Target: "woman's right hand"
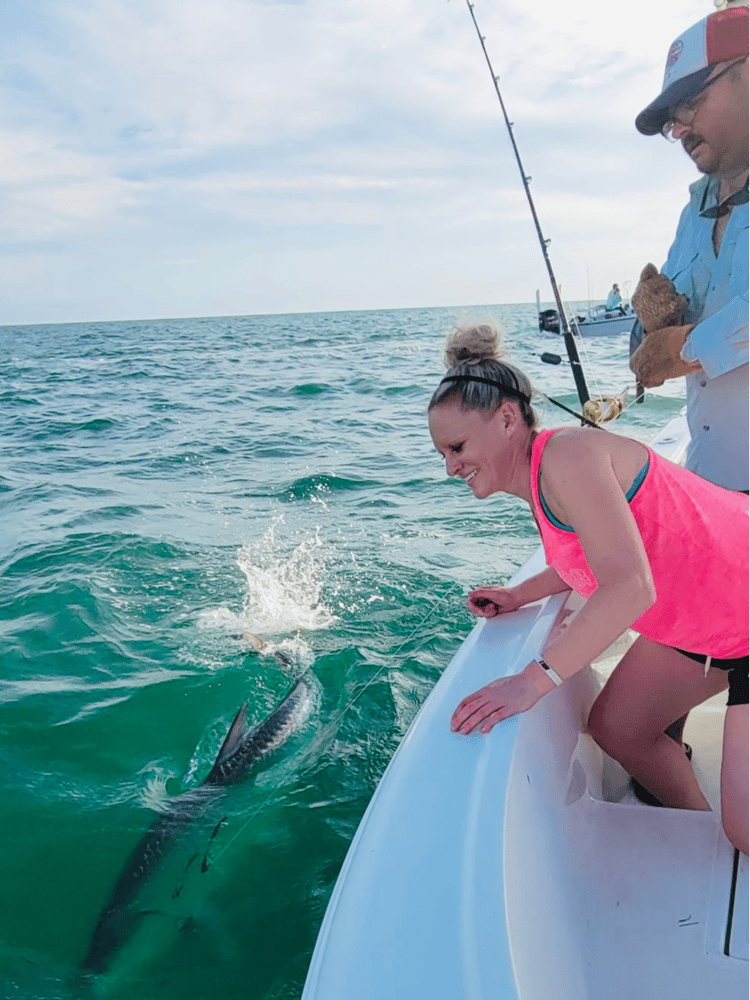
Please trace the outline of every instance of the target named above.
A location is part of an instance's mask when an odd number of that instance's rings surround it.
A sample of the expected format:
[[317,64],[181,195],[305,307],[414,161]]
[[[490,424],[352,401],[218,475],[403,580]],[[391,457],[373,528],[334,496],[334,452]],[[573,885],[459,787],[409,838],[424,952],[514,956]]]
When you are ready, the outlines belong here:
[[469,594],[467,600],[467,606],[474,615],[491,618],[499,614],[508,613],[516,610],[523,605],[517,595],[515,588],[507,588],[495,586],[485,586],[472,590]]

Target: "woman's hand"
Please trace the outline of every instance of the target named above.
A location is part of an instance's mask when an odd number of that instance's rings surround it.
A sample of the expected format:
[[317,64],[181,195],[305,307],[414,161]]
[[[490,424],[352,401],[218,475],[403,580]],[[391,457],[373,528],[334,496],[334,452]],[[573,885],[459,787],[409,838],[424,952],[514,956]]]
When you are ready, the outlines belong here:
[[471,591],[467,599],[467,606],[474,615],[490,618],[497,615],[514,611],[521,607],[523,602],[519,598],[515,588],[506,588],[495,586],[484,586]]
[[526,669],[519,674],[496,680],[465,698],[456,709],[451,720],[451,730],[465,735],[479,728],[480,733],[488,733],[495,724],[518,713],[527,711],[535,705],[542,695]]

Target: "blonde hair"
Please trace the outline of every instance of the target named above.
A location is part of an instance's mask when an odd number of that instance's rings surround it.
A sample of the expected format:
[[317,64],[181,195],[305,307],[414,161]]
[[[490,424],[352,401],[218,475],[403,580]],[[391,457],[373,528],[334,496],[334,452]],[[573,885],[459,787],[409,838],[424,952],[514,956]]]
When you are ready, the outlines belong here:
[[513,365],[501,359],[505,355],[499,330],[490,323],[455,327],[448,336],[444,359],[447,369],[446,378],[439,385],[428,404],[428,411],[449,400],[457,400],[463,409],[494,413],[507,399],[518,405],[525,423],[532,429],[537,426],[537,416],[531,405],[533,390],[528,377]]

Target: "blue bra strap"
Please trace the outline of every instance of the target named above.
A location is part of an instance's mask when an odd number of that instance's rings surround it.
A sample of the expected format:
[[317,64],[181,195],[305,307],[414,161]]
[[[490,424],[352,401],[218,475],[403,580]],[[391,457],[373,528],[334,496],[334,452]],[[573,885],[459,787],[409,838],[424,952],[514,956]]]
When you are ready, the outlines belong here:
[[[558,529],[574,533],[574,529],[570,526],[564,524],[555,517],[550,510],[543,496],[541,488],[541,484],[539,484],[538,492],[540,504],[547,518]],[[649,469],[650,458],[649,458],[634,480],[626,495],[626,500],[630,503],[637,493],[644,481]]]
[[648,472],[650,459],[647,459],[646,463],[636,477],[626,495],[627,502],[631,502],[643,483]]

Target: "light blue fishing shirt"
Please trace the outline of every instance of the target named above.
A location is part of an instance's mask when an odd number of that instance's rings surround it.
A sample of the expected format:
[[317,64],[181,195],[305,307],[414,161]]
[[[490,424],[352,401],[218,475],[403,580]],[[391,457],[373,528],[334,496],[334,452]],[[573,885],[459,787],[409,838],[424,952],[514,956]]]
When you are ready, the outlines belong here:
[[675,239],[662,272],[672,280],[678,292],[687,296],[689,303],[683,322],[696,324],[682,350],[683,360],[700,362],[703,373],[686,377],[687,414],[691,437],[686,460],[687,468],[715,484],[734,490],[748,490],[749,411],[748,393],[748,203],[732,207],[717,258],[712,241],[715,219],[701,217],[701,211],[716,205],[719,181],[704,177],[690,186],[690,201],[682,212]]
[[609,293],[605,308],[609,311],[617,309],[622,304],[622,300],[619,293],[613,289]]

